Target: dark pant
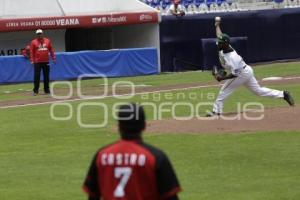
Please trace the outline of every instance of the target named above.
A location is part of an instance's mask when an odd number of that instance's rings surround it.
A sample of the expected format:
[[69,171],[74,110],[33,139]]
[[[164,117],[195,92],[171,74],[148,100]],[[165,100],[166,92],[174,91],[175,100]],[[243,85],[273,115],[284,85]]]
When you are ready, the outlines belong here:
[[49,93],[50,92],[49,87],[49,77],[50,69],[48,61],[47,63],[35,63],[34,66],[34,87],[33,91],[34,93],[38,93],[39,91],[40,82],[40,78],[41,70],[43,70],[44,84],[44,91],[45,93]]

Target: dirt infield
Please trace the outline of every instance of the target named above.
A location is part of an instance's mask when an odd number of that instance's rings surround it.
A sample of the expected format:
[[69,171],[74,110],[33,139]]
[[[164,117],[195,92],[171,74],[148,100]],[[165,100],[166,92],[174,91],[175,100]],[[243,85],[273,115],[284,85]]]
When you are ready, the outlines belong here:
[[[148,123],[147,129],[147,133],[193,133],[197,134],[206,133],[214,133],[218,134],[227,133],[255,132],[260,131],[300,131],[300,125],[299,121],[300,117],[300,107],[281,107],[277,108],[273,108],[267,109],[262,113],[235,113],[227,114],[223,117],[203,118],[188,120],[183,120],[185,121],[171,119],[167,120],[152,121]],[[251,120],[247,119],[247,116],[253,117],[257,117],[263,116],[263,118],[259,120]]]
[[[292,107],[284,106],[286,107],[271,108],[266,109],[264,113],[238,113],[224,114],[225,118],[221,117],[209,118],[203,118],[181,121],[183,120],[176,120],[168,119],[170,120],[150,121],[147,130],[148,133],[193,133],[197,134],[206,133],[237,133],[246,132],[269,131],[300,131],[300,125],[299,121],[300,117],[300,106]],[[145,92],[160,92],[177,90],[181,90],[206,87],[217,87],[220,85],[214,81],[203,84],[195,83],[191,84],[169,85],[157,87],[136,88],[136,93]],[[53,98],[50,96],[40,96],[40,98],[33,98],[18,100],[4,101],[0,102],[0,108],[13,107],[17,107],[21,105],[31,105],[31,106],[43,104],[50,104],[58,100]],[[261,85],[292,84],[300,84],[300,78],[295,78],[276,81],[261,81]],[[99,93],[99,88],[88,88],[89,95]],[[253,120],[245,119],[248,117],[254,117],[263,116],[261,120]],[[123,89],[117,93],[120,94],[127,94],[129,90]],[[69,101],[79,99],[74,96],[72,96]],[[28,93],[24,93],[24,97],[31,95],[27,92]],[[63,90],[58,92],[64,94]],[[110,91],[108,95],[111,95]]]

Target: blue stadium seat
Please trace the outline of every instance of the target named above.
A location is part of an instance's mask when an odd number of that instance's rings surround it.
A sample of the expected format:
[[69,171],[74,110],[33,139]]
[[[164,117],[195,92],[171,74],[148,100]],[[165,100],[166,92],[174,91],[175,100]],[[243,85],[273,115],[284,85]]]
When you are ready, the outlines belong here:
[[155,8],[159,10],[161,9],[161,1],[159,0],[152,0],[151,7]]
[[217,5],[220,6],[221,4],[226,2],[226,0],[216,0]]
[[169,5],[164,2],[163,1],[161,6],[163,10],[164,8],[164,10],[168,8]]
[[206,0],[206,4],[209,8],[211,4],[216,3],[216,0]]
[[154,7],[160,6],[161,5],[161,1],[159,0],[152,0],[151,6]]
[[172,0],[162,0],[162,4],[169,5],[171,5],[172,4]]
[[274,0],[274,2],[279,4],[283,2],[285,0]]
[[231,6],[233,4],[234,0],[227,0],[226,2]]
[[202,4],[205,4],[205,0],[195,0],[195,2],[194,3],[196,7],[198,7]]
[[193,1],[195,0],[184,0],[182,3],[186,9],[195,2]]
[[152,2],[152,0],[145,0],[145,2],[146,4],[151,6]]

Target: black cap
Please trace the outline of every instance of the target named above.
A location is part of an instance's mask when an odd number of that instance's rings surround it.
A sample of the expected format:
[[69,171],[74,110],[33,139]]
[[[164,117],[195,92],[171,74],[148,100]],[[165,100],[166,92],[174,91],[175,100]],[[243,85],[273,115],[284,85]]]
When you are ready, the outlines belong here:
[[230,39],[229,35],[228,35],[224,33],[223,33],[217,38],[217,42],[220,43],[230,43]]
[[134,103],[128,103],[130,104],[126,104],[119,107],[118,118],[119,125],[119,129],[121,133],[123,138],[133,138],[138,135],[138,137],[143,130],[144,130],[145,126],[145,113],[143,107]]

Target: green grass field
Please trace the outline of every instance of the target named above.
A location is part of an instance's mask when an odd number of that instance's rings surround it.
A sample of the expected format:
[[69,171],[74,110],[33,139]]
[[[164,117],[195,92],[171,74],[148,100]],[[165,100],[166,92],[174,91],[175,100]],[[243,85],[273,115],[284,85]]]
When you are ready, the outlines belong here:
[[[300,130],[293,132],[266,132],[234,134],[160,134],[145,134],[145,141],[164,150],[169,156],[175,168],[183,189],[180,198],[184,200],[197,200],[201,199],[216,200],[295,200],[300,199]],[[107,127],[101,128],[81,128],[78,124],[76,118],[78,106],[84,101],[70,102],[75,116],[66,121],[57,121],[50,119],[50,105],[43,105],[4,109],[0,109],[0,200],[23,200],[40,199],[63,200],[67,199],[78,200],[86,199],[85,194],[80,189],[92,157],[98,148],[115,140],[119,137],[115,132],[115,121],[110,113]],[[164,74],[153,76],[109,79],[109,85],[120,80],[132,81],[136,84],[144,84],[158,87],[162,86],[192,83],[214,83],[209,72],[188,72],[184,73]],[[284,101],[257,97],[242,87],[233,94],[225,104],[225,112],[236,111],[235,102],[241,102],[256,101],[261,102],[267,107],[283,107],[288,105]],[[282,63],[255,67],[254,70],[258,79],[270,76],[300,76],[300,63]],[[31,95],[25,95],[24,90],[31,90],[32,84],[0,85],[0,101],[6,101],[32,99]],[[166,92],[156,94],[156,96],[149,95],[145,101],[145,96],[138,95],[128,100],[120,100],[113,98],[107,98],[99,100],[90,100],[85,102],[99,102],[107,104],[111,114],[115,103],[127,101],[142,102],[148,101],[157,105],[167,101]],[[200,101],[207,101],[207,94],[219,92],[217,87],[206,88],[174,91],[167,93],[174,95],[182,93],[187,96],[191,93],[202,94],[201,99],[188,100],[194,104]],[[103,110],[88,106],[82,113],[83,122],[92,124],[104,120]],[[277,85],[267,85],[277,89],[286,89],[292,92],[298,106],[300,99],[300,84]],[[100,80],[86,80],[83,84],[84,88],[98,88]],[[55,110],[55,116],[68,116],[68,109],[61,107]],[[177,109],[178,115],[184,116],[186,114],[184,109]],[[152,110],[146,106],[146,111],[149,116],[153,116]],[[164,113],[163,118],[170,118],[170,113]],[[77,87],[74,81],[72,86]],[[43,98],[41,95],[35,98]],[[168,101],[177,102],[174,99]],[[186,101],[185,98],[178,101]],[[8,95],[6,91],[12,92]]]

